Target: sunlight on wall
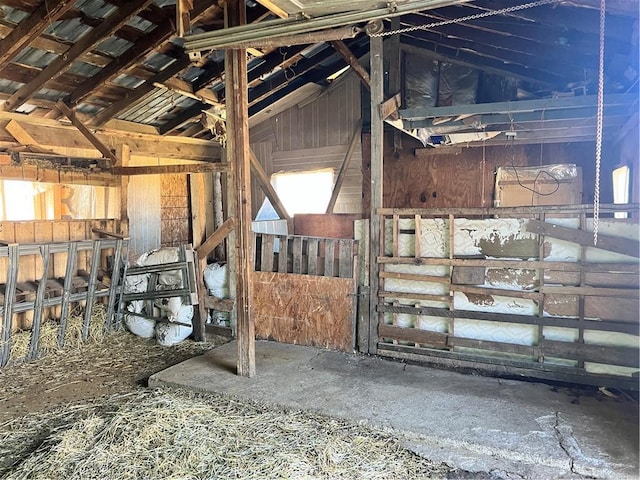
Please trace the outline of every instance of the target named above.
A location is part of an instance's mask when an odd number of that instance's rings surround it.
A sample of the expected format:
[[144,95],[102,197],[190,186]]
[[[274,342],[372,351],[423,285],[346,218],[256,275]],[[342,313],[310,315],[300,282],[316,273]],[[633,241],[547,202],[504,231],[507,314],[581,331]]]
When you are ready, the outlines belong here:
[[20,181],[5,181],[3,183],[3,212],[4,220],[14,221],[29,220],[35,219],[35,207],[34,196],[38,194],[37,190],[33,188],[32,182]]
[[330,200],[333,186],[333,169],[324,169],[307,172],[281,173],[272,175],[272,183],[287,211],[292,216],[299,213],[324,213]]
[[[630,170],[628,166],[623,166],[613,170],[612,175],[614,204],[625,204],[629,202],[629,196]],[[613,215],[617,218],[627,218],[627,212],[617,212]]]

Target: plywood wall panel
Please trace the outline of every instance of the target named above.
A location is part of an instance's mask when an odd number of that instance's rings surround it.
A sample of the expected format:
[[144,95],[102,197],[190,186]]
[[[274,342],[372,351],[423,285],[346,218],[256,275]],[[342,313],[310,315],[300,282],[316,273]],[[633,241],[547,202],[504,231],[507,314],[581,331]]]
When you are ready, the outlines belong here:
[[252,303],[257,337],[281,342],[312,346],[344,351],[351,351],[353,342],[353,297],[348,295],[354,293],[354,279],[333,278],[302,275],[259,272],[253,272],[251,278],[254,286]]

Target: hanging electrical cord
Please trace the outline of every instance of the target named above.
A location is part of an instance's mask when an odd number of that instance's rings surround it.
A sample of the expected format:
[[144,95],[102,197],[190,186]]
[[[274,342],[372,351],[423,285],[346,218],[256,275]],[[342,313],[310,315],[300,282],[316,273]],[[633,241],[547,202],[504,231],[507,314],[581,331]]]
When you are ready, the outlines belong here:
[[593,234],[594,246],[597,246],[599,221],[600,193],[600,171],[602,147],[603,125],[604,82],[604,59],[605,37],[605,0],[600,0],[600,14],[599,37],[599,60],[598,81],[597,104],[596,131],[595,171],[593,226]]
[[561,2],[563,0],[540,0],[530,3],[508,7],[497,10],[493,10],[467,16],[433,23],[424,25],[419,25],[388,31],[382,31],[374,33],[369,33],[369,37],[383,37],[398,34],[406,33],[421,30],[425,30],[441,26],[460,23],[471,20],[479,19],[532,8],[539,6]]

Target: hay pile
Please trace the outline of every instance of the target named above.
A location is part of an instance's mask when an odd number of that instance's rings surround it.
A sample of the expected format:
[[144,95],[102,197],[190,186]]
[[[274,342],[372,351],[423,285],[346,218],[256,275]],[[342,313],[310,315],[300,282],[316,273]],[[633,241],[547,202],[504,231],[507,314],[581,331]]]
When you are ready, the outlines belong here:
[[[84,343],[82,336],[84,308],[76,304],[75,308],[68,314],[63,350],[77,348]],[[42,323],[40,331],[40,336],[38,344],[39,357],[59,350],[57,343],[59,325],[57,321],[50,320]],[[95,303],[92,310],[89,332],[87,342],[102,342],[107,334],[105,330],[106,306],[100,303]],[[27,356],[31,339],[31,330],[14,332],[11,336],[11,344],[10,357],[11,361],[17,361]]]
[[64,479],[71,478],[94,479],[237,479],[313,478],[394,479],[446,478],[447,466],[436,465],[401,448],[396,440],[387,434],[355,424],[322,416],[239,401],[225,397],[196,394],[179,391],[157,391],[139,390],[131,394],[114,396],[93,404],[76,405],[34,418],[27,417],[0,426],[0,476],[9,479]]

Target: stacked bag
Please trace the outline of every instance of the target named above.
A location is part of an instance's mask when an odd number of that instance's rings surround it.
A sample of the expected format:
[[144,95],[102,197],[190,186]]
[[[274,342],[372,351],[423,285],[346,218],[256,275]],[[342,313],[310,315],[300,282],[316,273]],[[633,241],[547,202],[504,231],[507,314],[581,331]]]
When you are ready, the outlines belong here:
[[[154,299],[153,315],[141,315],[144,309],[145,301],[141,300],[132,301],[126,306],[127,312],[124,317],[126,328],[132,333],[144,338],[156,338],[159,345],[170,346],[178,344],[190,336],[193,330],[192,322],[194,310],[192,305],[184,305],[181,297],[169,297]],[[180,261],[178,247],[165,247],[142,254],[135,262],[134,266],[146,266],[172,263]],[[175,271],[163,272],[158,275],[156,290],[170,290],[183,288],[183,281],[181,271]],[[147,291],[150,278],[150,274],[129,275],[125,278],[124,293],[142,293]]]

